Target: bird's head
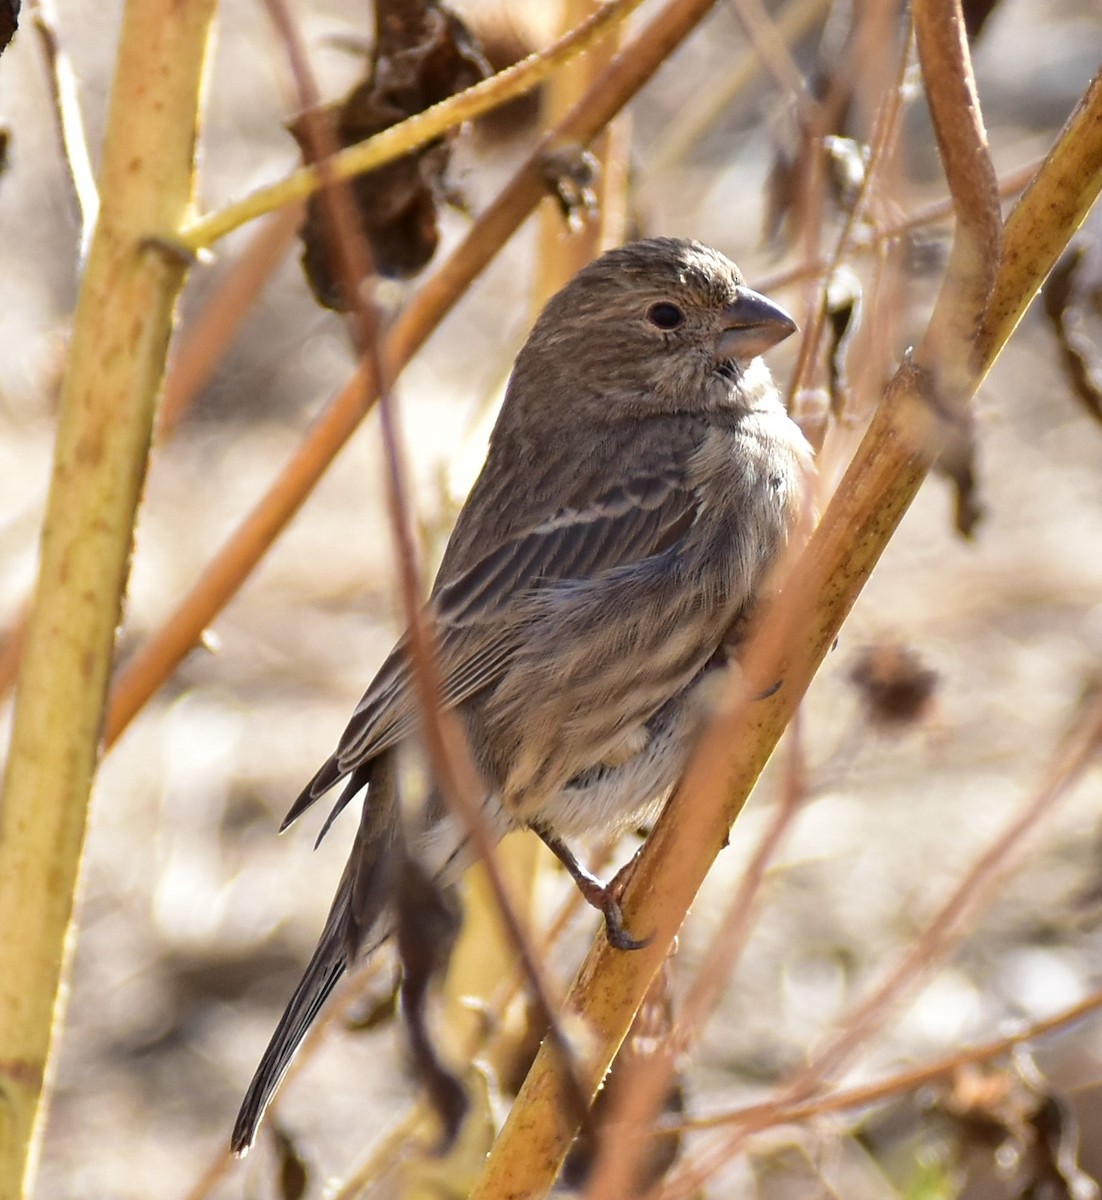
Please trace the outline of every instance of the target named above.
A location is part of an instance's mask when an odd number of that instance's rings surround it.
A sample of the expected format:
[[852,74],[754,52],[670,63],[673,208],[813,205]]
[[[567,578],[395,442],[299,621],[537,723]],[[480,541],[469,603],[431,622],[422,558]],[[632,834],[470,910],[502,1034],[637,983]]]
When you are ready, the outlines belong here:
[[544,379],[539,392],[546,398],[551,382],[567,403],[605,404],[618,412],[657,413],[693,411],[722,406],[750,406],[773,386],[759,356],[795,331],[795,322],[780,306],[747,287],[737,267],[719,252],[690,240],[659,238],[635,242],[609,252],[592,262],[548,302],[517,362],[517,374]]

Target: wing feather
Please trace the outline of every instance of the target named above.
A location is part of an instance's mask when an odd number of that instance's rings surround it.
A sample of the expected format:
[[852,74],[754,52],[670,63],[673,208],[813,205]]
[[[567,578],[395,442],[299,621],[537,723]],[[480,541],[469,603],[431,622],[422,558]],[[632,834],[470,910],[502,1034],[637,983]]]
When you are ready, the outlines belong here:
[[[696,514],[696,497],[686,477],[685,455],[678,462],[672,446],[667,459],[636,465],[633,474],[597,495],[591,502],[564,507],[506,539],[465,569],[438,583],[429,606],[434,614],[444,705],[455,707],[498,680],[507,668],[523,631],[522,603],[543,587],[566,580],[590,578],[665,550],[688,530]],[[378,754],[412,734],[419,718],[403,640],[395,647],[359,703],[337,749],[292,806],[285,827],[339,780],[353,772],[355,780],[369,781],[365,766]],[[352,799],[347,785],[328,821]]]

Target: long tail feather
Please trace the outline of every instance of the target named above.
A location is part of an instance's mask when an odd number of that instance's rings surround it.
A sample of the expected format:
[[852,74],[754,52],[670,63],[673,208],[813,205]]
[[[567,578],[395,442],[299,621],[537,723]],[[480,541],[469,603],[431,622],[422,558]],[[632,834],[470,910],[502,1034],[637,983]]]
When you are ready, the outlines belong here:
[[387,923],[381,920],[392,899],[393,872],[398,854],[397,840],[399,836],[393,761],[384,755],[373,764],[370,795],[363,809],[353,846],[316,949],[264,1053],[241,1106],[231,1138],[233,1152],[242,1156],[253,1142],[262,1117],[309,1028],[346,969],[355,958],[379,944],[388,934]]
[[236,1155],[243,1155],[253,1143],[262,1117],[311,1024],[348,966],[350,949],[347,927],[352,886],[351,873],[346,871],[315,952],[271,1038],[247,1091],[238,1114],[231,1138],[231,1148]]

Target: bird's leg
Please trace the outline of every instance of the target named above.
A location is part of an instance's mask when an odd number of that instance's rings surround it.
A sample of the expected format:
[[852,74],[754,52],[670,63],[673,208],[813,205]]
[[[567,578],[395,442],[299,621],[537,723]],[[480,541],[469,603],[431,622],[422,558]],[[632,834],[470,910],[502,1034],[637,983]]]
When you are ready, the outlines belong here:
[[645,947],[651,939],[636,940],[625,930],[619,900],[619,875],[609,884],[605,884],[582,865],[562,840],[544,828],[534,824],[530,827],[563,865],[574,881],[586,902],[603,913],[609,943],[615,948],[621,950],[636,950]]

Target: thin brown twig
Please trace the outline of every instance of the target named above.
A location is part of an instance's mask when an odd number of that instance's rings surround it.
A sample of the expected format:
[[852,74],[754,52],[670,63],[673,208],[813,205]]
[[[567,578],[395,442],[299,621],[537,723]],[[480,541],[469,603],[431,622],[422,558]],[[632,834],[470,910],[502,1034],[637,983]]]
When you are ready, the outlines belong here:
[[[857,241],[851,244],[850,253],[868,250],[876,250],[885,243],[911,232],[952,219],[954,214],[954,202],[951,196],[921,206],[912,213],[876,227],[868,241]],[[829,258],[806,259],[790,266],[755,279],[755,286],[761,290],[771,292],[783,289],[810,278],[828,275],[834,261],[833,255]],[[1008,172],[999,181],[999,195],[1004,198],[1018,194],[1028,185],[1044,161],[1043,156]]]
[[875,989],[841,1023],[838,1031],[798,1074],[785,1085],[773,1101],[753,1107],[754,1116],[746,1120],[708,1156],[702,1156],[662,1193],[666,1200],[690,1196],[711,1173],[730,1161],[751,1135],[775,1123],[772,1115],[811,1101],[825,1080],[844,1067],[853,1055],[882,1026],[893,1007],[963,938],[969,923],[990,903],[1025,841],[1092,763],[1102,742],[1102,696],[1097,696],[1085,707],[1070,736],[1061,745],[1039,788],[980,856],[916,941]]
[[902,102],[907,65],[910,55],[910,40],[908,36],[901,49],[894,84],[878,105],[870,142],[869,159],[856,196],[847,213],[833,251],[824,270],[816,301],[811,307],[810,320],[801,344],[800,353],[789,387],[789,406],[795,394],[809,385],[813,364],[817,361],[825,324],[826,310],[825,286],[851,251],[857,230],[870,202],[874,187],[896,141],[903,108]]
[[912,6],[916,45],[923,74],[925,92],[944,170],[954,204],[956,223],[950,256],[938,302],[915,356],[919,366],[934,371],[939,402],[953,412],[967,402],[972,366],[977,359],[976,334],[986,309],[1000,260],[1002,223],[997,177],[992,162],[975,82],[960,0],[915,0]]
[[770,1126],[805,1122],[827,1114],[868,1108],[953,1074],[965,1067],[989,1063],[1023,1044],[1032,1042],[1097,1013],[1102,1007],[1102,988],[1048,1017],[1024,1026],[1012,1033],[907,1069],[870,1084],[829,1092],[811,1101],[795,1104],[787,1108],[776,1106],[774,1102],[746,1106],[729,1112],[716,1113],[662,1125],[666,1133],[698,1131],[725,1127],[731,1124],[752,1123],[765,1116]]
[[[807,168],[796,172],[797,191],[792,203],[798,229],[802,232],[805,261],[818,258],[822,238],[827,191],[826,136],[841,128],[855,88],[855,80],[875,89],[879,73],[869,70],[869,65],[881,56],[890,42],[883,29],[884,1],[878,4],[864,4],[854,9],[850,19],[855,22],[844,55],[831,71],[825,96],[819,101],[810,121],[800,121],[801,152]],[[801,340],[788,391],[789,407],[797,393],[809,385],[819,352],[825,318],[825,295],[822,288],[809,288],[804,305],[804,335]],[[871,162],[865,172],[865,184],[873,172]],[[875,92],[879,100],[882,89]]]
[[[762,72],[764,66],[760,54],[747,45],[724,78],[709,82],[709,87],[701,89],[681,106],[648,154],[647,161],[637,164],[640,176],[636,186],[646,196],[649,181],[677,165],[704,136],[739,93]],[[801,37],[829,8],[828,0],[788,0],[775,16],[775,27],[785,46]]]
[[728,0],[729,7],[733,10],[751,46],[772,76],[777,86],[795,105],[802,121],[811,124],[820,123],[823,119],[821,107],[814,97],[805,77],[797,65],[777,19],[768,12],[760,0]]

